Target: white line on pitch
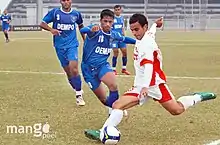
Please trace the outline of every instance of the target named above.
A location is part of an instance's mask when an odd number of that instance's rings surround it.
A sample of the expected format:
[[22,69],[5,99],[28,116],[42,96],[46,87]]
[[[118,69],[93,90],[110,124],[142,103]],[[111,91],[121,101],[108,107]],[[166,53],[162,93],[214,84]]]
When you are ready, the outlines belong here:
[[[22,74],[43,74],[58,75],[64,75],[64,73],[62,72],[46,72],[30,71],[14,71],[0,70],[0,73],[7,73]],[[175,79],[187,79],[202,80],[220,80],[220,77],[204,77],[188,76],[168,76],[168,78]],[[134,77],[134,75],[118,75],[118,77],[122,77],[125,78],[130,77]]]
[[220,145],[220,139],[218,140],[216,140],[209,143],[204,145]]

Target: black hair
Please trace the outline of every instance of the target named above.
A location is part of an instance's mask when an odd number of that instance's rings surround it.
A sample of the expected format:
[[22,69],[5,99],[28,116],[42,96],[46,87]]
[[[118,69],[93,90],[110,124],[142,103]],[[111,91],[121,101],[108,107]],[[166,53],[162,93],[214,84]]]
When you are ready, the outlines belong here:
[[115,4],[114,9],[119,8],[121,9],[122,8],[121,5],[116,5]]
[[145,25],[149,26],[148,25],[148,21],[146,17],[142,14],[135,13],[137,14],[134,14],[130,17],[129,22],[129,24],[132,24],[137,22],[143,27]]
[[101,20],[102,19],[106,16],[112,17],[114,20],[114,12],[109,9],[106,9],[102,10],[102,11],[100,15]]

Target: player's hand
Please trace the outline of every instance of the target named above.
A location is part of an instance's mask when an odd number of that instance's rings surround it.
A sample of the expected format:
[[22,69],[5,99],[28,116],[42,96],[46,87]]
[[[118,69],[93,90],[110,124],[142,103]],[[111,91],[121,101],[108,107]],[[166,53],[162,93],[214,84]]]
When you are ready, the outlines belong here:
[[143,97],[147,97],[148,95],[148,89],[145,87],[143,87],[140,93],[141,96]]
[[11,21],[7,21],[8,25],[10,22]]
[[98,25],[94,25],[91,29],[92,32],[96,32],[100,30],[100,26]]
[[158,28],[161,28],[163,25],[163,17],[161,17],[154,22],[156,23]]
[[62,32],[56,29],[51,29],[51,31],[50,32],[54,35],[60,35],[61,33]]

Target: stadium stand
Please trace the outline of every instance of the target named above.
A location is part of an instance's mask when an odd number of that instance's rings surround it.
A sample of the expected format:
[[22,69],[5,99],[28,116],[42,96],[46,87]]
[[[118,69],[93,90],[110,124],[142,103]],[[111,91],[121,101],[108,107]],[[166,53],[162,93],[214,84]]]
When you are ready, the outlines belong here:
[[[83,18],[92,19],[98,19],[98,16],[101,10],[105,8],[112,8],[116,3],[122,5],[124,11],[123,14],[126,18],[127,17],[134,13],[144,13],[144,0],[112,0],[108,1],[102,0],[74,0],[72,7],[78,10],[83,14]],[[148,0],[147,15],[149,19],[154,19],[161,16],[166,16],[167,19],[184,19],[192,14],[192,0],[185,0],[185,6],[182,0]],[[30,18],[36,16],[37,6],[37,0],[12,0],[7,8],[13,19],[17,19],[13,23],[17,24],[21,24],[25,23],[28,24],[32,23],[36,23],[36,18]],[[209,15],[220,15],[220,0],[209,0],[208,3],[202,11]],[[43,14],[55,7],[60,7],[59,0],[43,0]],[[199,6],[200,0],[193,0],[194,5],[193,6],[193,13],[196,17],[201,11],[201,6]]]

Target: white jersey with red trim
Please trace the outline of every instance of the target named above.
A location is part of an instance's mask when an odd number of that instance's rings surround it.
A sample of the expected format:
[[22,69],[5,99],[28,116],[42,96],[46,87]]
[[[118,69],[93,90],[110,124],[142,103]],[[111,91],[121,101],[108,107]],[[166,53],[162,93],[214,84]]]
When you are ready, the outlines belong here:
[[148,79],[151,79],[149,87],[152,86],[161,84],[166,82],[166,77],[162,69],[162,55],[160,50],[155,40],[155,36],[149,31],[147,31],[142,39],[138,41],[139,40],[137,40],[134,51],[134,65],[136,76],[135,74],[134,86],[136,86],[145,87],[142,85],[146,83],[142,81],[144,81],[147,80],[142,78],[146,77],[144,73],[145,69],[145,64],[147,64],[148,63],[153,65],[153,68],[152,77]]

